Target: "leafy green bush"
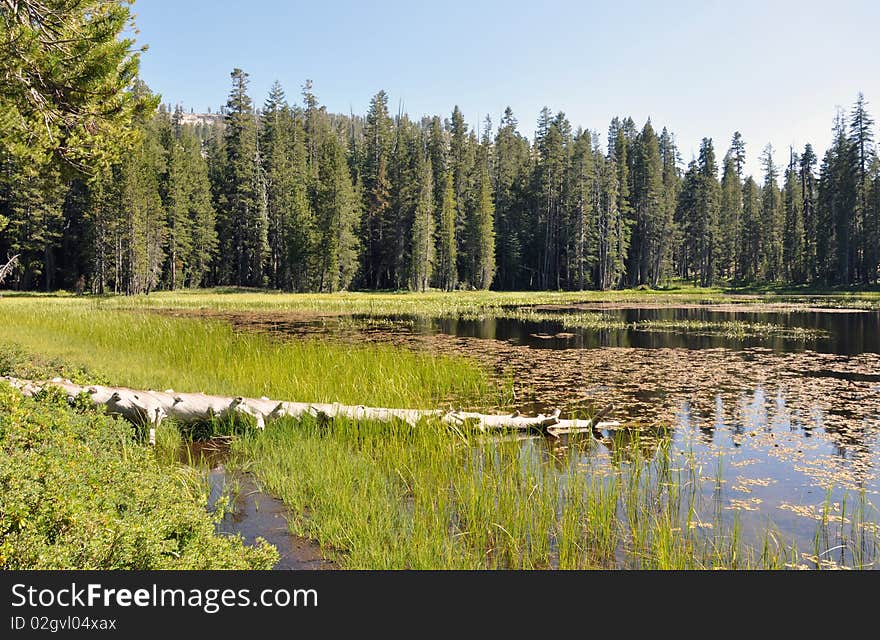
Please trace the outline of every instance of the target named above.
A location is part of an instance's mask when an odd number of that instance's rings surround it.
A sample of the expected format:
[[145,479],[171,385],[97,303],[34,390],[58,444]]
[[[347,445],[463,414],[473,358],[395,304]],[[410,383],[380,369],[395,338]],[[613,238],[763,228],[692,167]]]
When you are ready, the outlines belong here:
[[22,396],[5,383],[0,383],[0,569],[269,569],[278,561],[277,549],[262,540],[254,547],[247,546],[241,538],[216,535],[212,516],[206,510],[207,495],[197,491],[186,481],[180,468],[161,467],[150,449],[133,441],[131,424],[94,411],[79,412],[69,406],[61,393],[49,393],[38,402]]

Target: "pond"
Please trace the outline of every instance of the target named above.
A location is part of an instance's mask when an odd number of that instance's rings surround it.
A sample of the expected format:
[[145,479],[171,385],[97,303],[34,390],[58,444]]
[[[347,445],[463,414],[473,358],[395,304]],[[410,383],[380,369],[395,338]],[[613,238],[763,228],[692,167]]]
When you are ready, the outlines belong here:
[[434,352],[465,354],[485,364],[500,377],[514,380],[515,409],[531,413],[562,409],[563,417],[592,413],[613,403],[611,418],[623,423],[623,428],[596,433],[598,447],[568,451],[566,439],[524,440],[523,449],[544,460],[578,464],[585,473],[600,473],[614,465],[622,433],[641,433],[644,453],[650,457],[659,446],[698,465],[700,490],[714,519],[738,526],[744,539],[760,544],[759,536],[770,527],[777,537],[801,551],[793,566],[878,568],[877,508],[880,503],[880,311],[827,309],[765,310],[754,304],[745,309],[688,307],[579,307],[512,309],[484,317],[352,316],[303,320],[233,317],[235,324],[256,325],[285,336],[322,335],[355,342],[391,342]]

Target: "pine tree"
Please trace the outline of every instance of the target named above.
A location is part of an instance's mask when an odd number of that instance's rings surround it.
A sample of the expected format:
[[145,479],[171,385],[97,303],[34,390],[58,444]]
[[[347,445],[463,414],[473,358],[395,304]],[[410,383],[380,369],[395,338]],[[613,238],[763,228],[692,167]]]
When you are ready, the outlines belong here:
[[665,237],[663,172],[658,139],[648,119],[633,148],[633,185],[634,236],[638,241],[638,246],[630,246],[630,283],[656,286],[659,282]]
[[725,278],[732,278],[739,272],[738,265],[738,241],[742,234],[741,228],[742,220],[742,187],[736,154],[737,150],[732,146],[724,158],[723,164],[721,186],[721,197],[719,213],[719,225],[720,229],[718,267],[720,275]]
[[288,254],[287,219],[292,206],[293,184],[296,178],[292,165],[289,136],[293,127],[293,122],[283,89],[277,80],[272,86],[262,111],[261,147],[266,179],[268,226],[267,232],[269,248],[268,279],[269,287],[290,289],[289,267],[284,263]]
[[[276,83],[272,88],[262,113],[262,146],[266,186],[270,256],[269,261],[269,279],[272,286],[288,290],[304,291],[314,288],[318,275],[316,248],[318,232],[314,212],[309,198],[310,170],[308,166],[305,127],[301,115],[287,104],[281,84]],[[313,95],[306,99],[307,103],[317,102]]]
[[52,164],[39,164],[21,160],[9,154],[4,154],[4,170],[0,176],[3,194],[0,198],[0,249],[6,249],[5,255],[18,255],[19,269],[6,280],[6,284],[25,290],[35,289],[52,290],[54,271],[54,248],[61,237],[64,225],[63,214],[65,187],[58,169]]
[[475,214],[475,241],[473,247],[474,253],[473,286],[478,289],[489,289],[494,279],[495,271],[494,199],[488,165],[481,161],[477,180],[479,196]]
[[248,74],[237,68],[231,74],[233,87],[226,105],[225,126],[225,145],[226,159],[223,180],[223,198],[218,232],[221,256],[225,256],[223,263],[227,265],[221,273],[222,281],[244,286],[263,286],[266,262],[269,254],[268,239],[268,216],[265,186],[258,141],[257,121],[247,92]]
[[446,291],[454,290],[458,281],[457,274],[457,252],[455,228],[457,206],[456,208],[453,176],[451,171],[447,171],[444,177],[443,199],[441,204],[437,234],[437,266],[436,273],[439,286]]
[[696,268],[695,261],[699,251],[698,241],[701,230],[701,222],[697,214],[698,209],[697,205],[699,197],[700,181],[696,162],[693,158],[688,165],[683,177],[682,186],[676,206],[676,223],[683,231],[683,241],[679,249],[677,260],[677,274],[680,278],[689,279]]
[[428,157],[431,161],[432,171],[432,181],[434,185],[434,198],[435,210],[439,213],[442,203],[445,185],[444,176],[448,169],[449,142],[441,120],[439,116],[435,116],[431,118],[426,138],[426,149]]
[[421,190],[420,177],[420,165],[425,155],[420,131],[407,117],[399,117],[396,122],[395,131],[395,140],[390,161],[391,205],[391,216],[386,243],[388,272],[392,286],[397,290],[408,286],[412,270],[411,235],[416,209],[418,205]]
[[733,161],[736,173],[739,179],[742,180],[743,176],[743,171],[746,159],[745,143],[740,132],[736,131],[733,135],[729,152],[730,156]]
[[[869,256],[873,256],[875,260],[877,255],[880,251],[880,156],[875,154],[868,173],[871,186],[866,214],[868,217],[866,223],[866,241],[873,249]],[[875,265],[871,271],[873,261],[869,258],[866,262],[867,267],[866,278],[869,282],[877,283],[880,278],[880,269]]]
[[[626,226],[626,235],[628,239],[628,247],[632,246],[633,239],[638,246],[640,240],[637,236],[631,203],[631,170],[632,160],[631,145],[632,139],[627,134],[626,122],[621,123],[619,117],[614,117],[609,127],[608,140],[608,154],[618,172],[617,181],[617,208]],[[630,275],[635,271],[629,264],[625,270]],[[633,279],[628,276],[627,281],[632,285]],[[630,252],[624,255],[625,262]]]
[[157,139],[147,136],[135,148],[122,164],[119,175],[120,185],[118,205],[123,217],[117,242],[119,254],[117,284],[125,294],[149,293],[156,288],[160,280],[167,234],[167,230],[157,177],[159,173],[158,165],[161,161],[161,152]]
[[600,289],[606,290],[620,285],[625,270],[625,260],[629,246],[629,226],[623,214],[617,207],[621,201],[618,192],[618,178],[620,174],[613,159],[607,159],[601,154],[597,154],[595,204],[598,239],[597,284]]
[[319,173],[316,198],[316,214],[319,232],[317,247],[319,266],[318,290],[331,292],[346,288],[352,280],[358,261],[358,246],[356,231],[360,224],[360,206],[356,199],[356,192],[352,184],[345,149],[335,136],[328,136],[324,141],[320,152]]
[[363,268],[365,284],[374,289],[386,287],[390,284],[389,270],[385,247],[390,230],[391,218],[391,186],[389,176],[389,162],[392,139],[392,123],[387,111],[387,94],[380,90],[371,100],[365,126],[365,142],[364,165],[362,169],[363,182],[364,210],[362,237],[364,244],[364,263]]
[[519,285],[525,257],[526,243],[531,230],[525,214],[527,206],[522,195],[528,180],[530,148],[528,140],[516,131],[517,123],[511,108],[506,107],[494,143],[494,175],[497,273],[497,282],[501,288],[514,289]]
[[536,233],[532,243],[532,254],[539,259],[537,267],[540,288],[562,288],[566,260],[564,255],[566,223],[567,185],[571,137],[571,127],[562,111],[551,119],[549,109],[545,107],[540,116],[536,135],[535,148],[537,154],[533,182],[536,200],[535,208],[538,212]]
[[136,48],[131,34],[136,33],[130,0],[44,0],[40,2],[4,2],[0,8],[0,107],[0,147],[23,163],[33,165],[52,164],[60,172],[95,176],[121,158],[122,154],[137,142],[139,125],[158,105],[158,97],[137,89],[141,48]]
[[784,225],[783,234],[783,273],[785,282],[802,283],[806,280],[804,260],[804,227],[802,214],[803,210],[803,196],[798,172],[799,158],[792,148],[790,154],[790,161],[785,176],[783,190]]
[[473,276],[471,271],[473,257],[468,250],[468,220],[473,209],[475,150],[475,145],[461,111],[457,104],[453,110],[449,127],[450,137],[450,161],[454,187],[456,210],[456,224],[455,228],[456,244],[457,270],[458,279],[472,284]]
[[739,277],[750,282],[757,280],[762,270],[762,257],[764,250],[763,220],[761,188],[752,177],[748,175],[743,186],[742,234],[739,255]]
[[780,281],[783,277],[783,243],[784,215],[780,190],[777,182],[778,170],[774,162],[772,145],[768,144],[765,148],[761,158],[764,169],[764,181],[762,191],[762,231],[764,235],[762,260],[764,269],[764,278],[770,282]]
[[434,246],[434,202],[433,171],[431,159],[427,158],[419,163],[419,193],[413,220],[411,239],[411,269],[410,288],[417,291],[426,291],[432,279],[435,261]]
[[817,192],[816,177],[814,171],[817,159],[812,147],[808,142],[800,158],[799,171],[800,188],[803,205],[801,216],[804,230],[803,258],[805,279],[809,282],[815,282],[819,277],[819,271],[817,248],[818,221],[817,216]]
[[663,176],[664,199],[661,219],[659,219],[659,235],[661,239],[661,246],[655,257],[657,263],[654,267],[654,273],[659,274],[659,278],[666,278],[674,272],[674,261],[675,249],[682,244],[680,227],[676,222],[676,209],[681,187],[681,178],[678,166],[679,160],[678,151],[672,134],[664,127],[661,133],[659,145]]
[[851,225],[854,239],[857,237],[855,251],[855,277],[864,283],[876,281],[877,270],[880,265],[880,250],[877,243],[877,235],[869,202],[871,187],[869,172],[874,155],[873,134],[874,121],[868,113],[866,103],[863,94],[859,92],[856,103],[851,110],[849,126],[850,168],[854,185],[854,208],[851,214]]
[[826,153],[819,185],[820,206],[823,210],[821,216],[833,233],[830,251],[833,272],[833,281],[839,284],[850,285],[856,281],[858,265],[858,222],[856,215],[858,204],[858,191],[857,176],[853,169],[853,159],[859,155],[852,147],[852,141],[847,137],[844,113],[838,112],[835,122],[833,143]]
[[572,263],[569,269],[573,277],[571,285],[580,291],[586,287],[591,269],[595,263],[596,228],[593,196],[596,179],[591,132],[579,129],[574,136],[571,167],[572,175],[570,180],[573,195],[572,208],[572,217],[573,227],[570,236],[571,249],[570,254]]
[[718,244],[718,220],[720,201],[720,186],[717,176],[717,167],[711,138],[704,138],[701,145],[697,169],[699,178],[696,203],[696,255],[700,286],[711,286],[716,275]]
[[[189,180],[187,162],[180,139],[181,130],[178,105],[174,120],[165,135],[160,135],[164,148],[165,155],[164,196],[168,233],[167,254],[168,264],[166,270],[168,287],[173,290],[183,285],[184,259],[192,247],[191,229],[189,223]],[[167,119],[167,114],[160,114],[157,118],[161,121]]]
[[211,200],[211,191],[207,164],[202,156],[201,145],[192,126],[180,124],[180,106],[169,122],[166,113],[159,113],[154,122],[164,154],[164,171],[159,177],[159,186],[166,212],[167,242],[165,249],[166,264],[163,268],[163,286],[172,289],[185,286],[196,287],[205,283],[217,246],[215,213]]
[[192,231],[191,235],[192,243],[191,251],[187,261],[186,284],[191,287],[206,286],[212,260],[216,258],[217,245],[216,214],[211,198],[211,189],[207,165],[202,155],[201,145],[191,129],[184,132],[182,140],[184,153],[189,159],[188,163],[191,173],[189,209],[189,221]]

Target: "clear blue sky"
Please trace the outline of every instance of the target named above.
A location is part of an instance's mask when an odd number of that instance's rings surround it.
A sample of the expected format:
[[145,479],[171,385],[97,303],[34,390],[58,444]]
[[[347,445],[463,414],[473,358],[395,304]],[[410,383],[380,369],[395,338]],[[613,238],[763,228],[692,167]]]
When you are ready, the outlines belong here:
[[291,101],[299,101],[302,82],[311,78],[317,98],[331,111],[365,114],[371,95],[384,88],[393,113],[401,106],[414,119],[426,114],[448,116],[457,103],[472,127],[489,114],[496,126],[506,105],[512,106],[522,133],[531,137],[541,107],[564,111],[573,125],[600,131],[603,142],[613,115],[632,116],[640,128],[649,116],[657,130],[666,125],[676,136],[685,164],[695,155],[702,137],[712,137],[720,161],[735,130],[742,131],[749,156],[747,172],[760,173],[758,157],[766,143],[773,143],[780,164],[787,161],[789,147],[811,142],[820,155],[829,144],[836,107],[849,108],[862,90],[876,119],[880,122],[880,0],[772,0],[616,1],[610,2],[545,1],[387,2],[249,0],[245,1],[136,0],[137,41],[150,47],[142,57],[141,76],[167,102],[202,111],[224,105],[230,85],[229,72],[238,66],[250,74],[252,99],[261,106],[272,82],[279,79]]

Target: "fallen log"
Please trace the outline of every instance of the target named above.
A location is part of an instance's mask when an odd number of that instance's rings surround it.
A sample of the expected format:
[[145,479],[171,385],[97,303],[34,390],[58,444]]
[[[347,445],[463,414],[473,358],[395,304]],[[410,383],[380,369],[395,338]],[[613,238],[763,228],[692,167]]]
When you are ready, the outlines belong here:
[[[56,378],[45,381],[36,381],[5,376],[0,378],[27,396],[33,396],[49,386],[66,392],[69,403],[84,393],[95,406],[104,406],[109,414],[121,416],[136,425],[149,428],[150,443],[155,443],[155,430],[166,417],[187,424],[209,421],[214,418],[236,418],[246,416],[254,421],[258,429],[265,429],[266,422],[287,416],[297,418],[309,415],[320,419],[347,418],[352,420],[403,421],[415,427],[421,421],[432,418],[453,426],[473,426],[481,430],[527,430],[553,434],[588,431],[619,426],[618,422],[587,419],[562,419],[558,409],[548,415],[524,416],[516,412],[509,414],[487,414],[457,410],[382,408],[334,403],[310,403],[258,398],[213,396],[201,393],[179,393],[170,388],[164,391],[144,390],[98,385],[80,385],[66,379]],[[609,405],[599,415],[603,418],[611,410]]]

